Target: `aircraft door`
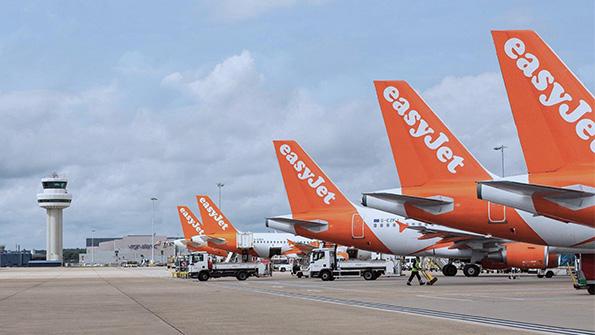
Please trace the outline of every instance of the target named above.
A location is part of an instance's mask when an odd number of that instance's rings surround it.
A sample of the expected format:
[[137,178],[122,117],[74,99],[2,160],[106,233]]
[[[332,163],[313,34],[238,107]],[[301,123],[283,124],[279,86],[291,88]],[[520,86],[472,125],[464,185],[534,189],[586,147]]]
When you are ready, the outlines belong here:
[[352,217],[352,238],[355,239],[360,239],[364,238],[364,227],[365,223],[362,217],[357,213],[354,213]]
[[271,247],[269,250],[269,258],[270,258],[276,255],[281,255],[282,252],[281,247]]
[[506,207],[502,205],[494,203],[488,201],[488,217],[489,223],[494,224],[499,224],[506,223]]

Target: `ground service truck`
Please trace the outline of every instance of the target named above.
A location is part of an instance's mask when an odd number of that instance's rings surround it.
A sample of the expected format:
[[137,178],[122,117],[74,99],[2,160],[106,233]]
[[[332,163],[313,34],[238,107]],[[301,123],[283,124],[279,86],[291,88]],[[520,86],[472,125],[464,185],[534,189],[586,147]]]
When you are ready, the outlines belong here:
[[[383,275],[394,272],[394,262],[383,260],[376,260],[364,261],[356,260],[338,261],[335,250],[331,248],[320,248],[312,251],[310,255],[310,262],[308,267],[304,274],[312,278],[319,278],[325,281],[333,280],[338,277],[355,276],[360,276],[367,280],[374,280]],[[299,272],[297,277],[300,277]]]
[[270,274],[269,267],[265,264],[258,262],[221,263],[213,263],[209,256],[209,254],[205,252],[200,252],[192,255],[191,262],[188,266],[188,273],[191,278],[196,278],[200,281],[206,281],[210,278],[231,277],[236,277],[237,279],[242,281],[251,276],[257,276],[255,277],[265,276]]

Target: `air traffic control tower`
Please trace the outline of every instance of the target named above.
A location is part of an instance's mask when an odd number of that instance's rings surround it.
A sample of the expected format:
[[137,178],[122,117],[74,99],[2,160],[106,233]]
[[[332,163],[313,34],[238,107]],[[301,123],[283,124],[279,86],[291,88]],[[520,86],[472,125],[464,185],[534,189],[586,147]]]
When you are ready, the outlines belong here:
[[43,192],[37,195],[38,205],[47,210],[47,242],[46,261],[63,262],[63,209],[70,206],[73,196],[66,191],[67,179],[59,176],[55,173],[50,176],[42,179]]

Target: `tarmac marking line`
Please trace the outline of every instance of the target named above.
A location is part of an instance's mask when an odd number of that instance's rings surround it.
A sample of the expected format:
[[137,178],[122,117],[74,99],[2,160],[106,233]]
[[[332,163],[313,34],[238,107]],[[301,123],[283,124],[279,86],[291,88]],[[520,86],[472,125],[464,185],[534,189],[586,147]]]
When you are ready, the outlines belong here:
[[595,335],[595,332],[588,330],[560,327],[510,320],[471,315],[419,308],[380,303],[375,303],[356,300],[333,298],[324,296],[310,295],[299,293],[256,288],[230,284],[216,283],[216,285],[224,287],[261,293],[282,297],[313,301],[355,307],[398,313],[423,316],[444,319],[454,321],[473,323],[488,326],[502,327],[536,332],[569,335]]
[[111,283],[110,281],[98,274],[96,275],[100,278],[110,286],[115,289],[123,295],[127,297],[134,302],[150,313],[156,317],[168,326],[170,327],[182,335],[185,335],[185,333],[173,324],[163,317],[156,313],[136,299],[123,291],[118,287]]

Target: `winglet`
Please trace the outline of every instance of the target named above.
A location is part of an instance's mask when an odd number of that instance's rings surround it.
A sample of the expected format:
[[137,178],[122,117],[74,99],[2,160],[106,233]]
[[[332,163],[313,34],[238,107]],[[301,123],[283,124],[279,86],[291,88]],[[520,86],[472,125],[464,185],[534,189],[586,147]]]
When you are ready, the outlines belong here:
[[587,163],[591,164],[595,158],[595,123],[593,113],[594,97],[556,54],[533,30],[511,30],[509,31],[491,31],[513,115],[529,173],[548,172],[554,171],[566,165]]
[[413,88],[405,81],[374,81],[376,92],[384,120],[399,178],[402,187],[423,185],[427,183],[441,180],[462,179],[491,179],[488,173],[458,139],[450,131]]

